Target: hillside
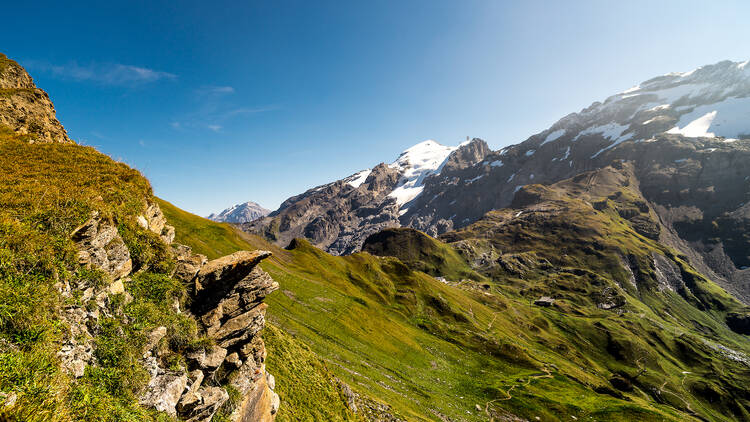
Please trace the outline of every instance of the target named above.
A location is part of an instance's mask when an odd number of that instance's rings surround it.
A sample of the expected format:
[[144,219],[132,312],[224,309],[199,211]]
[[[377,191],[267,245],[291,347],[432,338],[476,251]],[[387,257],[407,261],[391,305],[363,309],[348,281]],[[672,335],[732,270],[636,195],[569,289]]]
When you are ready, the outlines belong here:
[[[545,133],[504,151],[492,152],[478,139],[454,148],[428,142],[406,151],[394,164],[383,164],[291,199],[257,225],[264,237],[194,215],[154,196],[149,181],[135,170],[55,132],[51,102],[13,125],[0,126],[0,394],[3,417],[12,420],[111,421],[132,420],[249,421],[342,420],[365,421],[623,421],[750,421],[750,309],[746,305],[747,243],[748,141],[711,136],[711,123],[726,110],[727,95],[741,94],[744,66],[724,63],[694,73],[662,77],[564,120],[580,133]],[[697,84],[721,87],[721,92],[703,89],[699,101],[685,94],[671,102],[696,109],[707,104],[719,109],[698,138],[689,137],[696,125],[679,126],[688,109],[676,110],[669,123],[688,133],[658,133],[639,143],[635,136],[619,142],[593,130],[614,109],[641,125],[645,104],[676,86],[692,91]],[[476,215],[462,224],[434,226],[432,216],[417,213],[431,200],[447,202]],[[550,148],[599,148],[579,165],[548,165],[540,138]],[[21,67],[3,57],[8,89],[39,90]],[[512,186],[489,182],[510,172],[521,179]],[[539,178],[516,175],[539,165]],[[12,91],[7,98],[24,105],[27,98]],[[433,217],[446,210],[433,208]]]
[[[725,319],[746,309],[718,286],[696,273],[685,257],[639,233],[655,213],[646,207],[630,166],[618,166],[546,187],[536,185],[525,188],[512,208],[494,212],[468,228],[442,236],[443,242],[402,228],[367,241],[373,253],[397,250],[415,271],[390,258],[379,259],[364,252],[341,258],[329,255],[298,239],[289,251],[275,250],[274,258],[261,265],[282,284],[282,294],[270,298],[269,320],[304,342],[329,365],[330,370],[361,395],[380,398],[393,407],[391,413],[408,420],[485,420],[489,417],[553,420],[591,417],[595,420],[746,420],[748,416],[743,384],[748,373],[747,338],[730,330]],[[551,308],[531,304],[545,295],[555,299]],[[252,246],[267,248],[262,239],[242,234]],[[450,276],[439,280],[420,271]]]
[[[259,234],[284,247],[293,237],[305,237],[317,246],[334,254],[358,252],[367,237],[381,230],[396,227],[410,227],[434,236],[465,227],[481,219],[489,211],[510,206],[516,193],[526,185],[537,183],[552,184],[588,171],[604,168],[616,160],[632,161],[645,200],[653,209],[662,225],[657,235],[659,241],[690,257],[696,268],[746,303],[750,305],[750,238],[746,235],[750,222],[747,205],[750,201],[750,140],[745,139],[750,131],[746,117],[750,87],[750,70],[745,63],[725,61],[686,72],[658,76],[562,118],[549,128],[517,144],[492,152],[482,140],[475,139],[458,147],[444,147],[428,141],[409,149],[395,163],[382,165],[290,198],[268,217],[243,226],[249,232]],[[432,163],[415,179],[410,178],[412,163]],[[396,198],[401,191],[410,192],[405,201]]]
[[[2,419],[17,421],[112,421],[177,420],[206,421],[273,420],[280,407],[272,376],[265,371],[266,352],[260,332],[264,326],[265,296],[279,287],[257,264],[269,253],[242,251],[210,261],[190,251],[188,246],[173,243],[175,228],[168,224],[155,199],[149,182],[137,171],[89,147],[74,144],[60,131],[53,137],[56,122],[51,104],[21,67],[3,57],[3,86],[23,81],[22,88],[9,88],[10,109],[27,112],[18,126],[0,125],[0,334],[0,390]],[[29,97],[16,89],[26,89],[38,102],[28,105]],[[0,115],[13,117],[13,111],[0,109]]]

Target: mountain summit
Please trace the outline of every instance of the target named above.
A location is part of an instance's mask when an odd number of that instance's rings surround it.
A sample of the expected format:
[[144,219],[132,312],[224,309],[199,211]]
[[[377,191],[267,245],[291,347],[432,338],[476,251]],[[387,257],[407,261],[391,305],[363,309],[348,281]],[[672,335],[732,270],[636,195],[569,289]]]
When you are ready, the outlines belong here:
[[208,219],[219,222],[240,223],[246,223],[265,216],[269,214],[271,211],[252,201],[250,201],[233,206],[224,210],[217,214],[213,213],[208,216]]
[[381,163],[371,169],[367,169],[340,180],[313,188],[300,195],[287,199],[279,208],[266,217],[244,225],[245,230],[262,234],[277,243],[284,246],[297,237],[306,237],[315,245],[337,255],[350,253],[358,250],[368,236],[385,228],[401,226],[400,219],[423,194],[424,188],[431,180],[449,169],[455,171],[471,166],[482,160],[489,149],[484,141],[474,138],[455,147],[445,146],[431,140],[424,141],[407,149],[391,164]]
[[[316,245],[334,254],[358,251],[367,236],[388,227],[413,227],[434,236],[471,225],[490,211],[510,206],[517,194],[526,185],[555,183],[586,172],[603,168],[615,161],[632,161],[634,175],[645,198],[659,216],[653,230],[644,232],[694,258],[697,267],[743,300],[750,302],[750,273],[749,240],[737,234],[750,225],[750,215],[745,204],[750,203],[750,140],[746,139],[750,133],[750,69],[746,63],[724,61],[684,73],[672,73],[654,78],[562,118],[548,129],[530,137],[521,143],[490,152],[483,140],[475,139],[452,149],[428,140],[407,150],[391,165],[380,165],[345,179],[315,188],[285,201],[279,209],[265,218],[244,226],[245,230],[262,234],[281,245],[296,237],[306,237]],[[716,238],[711,228],[716,226],[723,237]]]

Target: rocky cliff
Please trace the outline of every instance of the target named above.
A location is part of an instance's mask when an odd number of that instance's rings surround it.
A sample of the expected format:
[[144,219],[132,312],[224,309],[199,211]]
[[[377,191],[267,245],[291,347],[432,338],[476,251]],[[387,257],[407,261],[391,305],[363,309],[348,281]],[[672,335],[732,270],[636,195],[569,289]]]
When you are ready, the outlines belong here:
[[0,53],[0,124],[12,128],[15,132],[26,136],[29,141],[38,142],[71,142],[65,130],[56,117],[54,107],[47,93],[36,87],[30,75],[16,62],[7,58],[4,54]]
[[0,325],[0,416],[18,420],[163,420],[168,417],[192,421],[210,421],[217,415],[232,421],[273,421],[280,404],[273,377],[265,371],[266,351],[261,335],[265,322],[265,297],[279,287],[258,265],[270,253],[243,251],[211,261],[174,242],[175,232],[155,201],[150,184],[140,173],[92,149],[70,141],[55,116],[51,102],[17,63],[0,56],[0,203],[0,302],[3,308]]
[[[186,365],[176,368],[167,366],[159,347],[167,332],[167,327],[158,327],[150,333],[140,362],[151,375],[140,398],[141,405],[191,421],[210,421],[219,408],[229,400],[228,387],[242,398],[229,417],[234,421],[272,421],[279,407],[279,396],[273,392],[275,385],[274,377],[265,371],[265,347],[260,333],[265,323],[264,317],[266,306],[262,302],[266,295],[278,289],[278,285],[257,265],[271,253],[260,251],[242,251],[208,262],[205,256],[192,253],[189,247],[175,244],[171,246],[171,255],[176,263],[171,276],[188,286],[188,309],[182,310],[177,299],[172,305],[176,312],[187,312],[199,321],[200,332],[209,340],[206,346],[195,347],[185,352]],[[63,365],[75,378],[83,376],[88,365],[96,366],[96,336],[88,328],[107,313],[108,304],[116,294],[132,299],[127,287],[133,266],[128,248],[114,225],[95,213],[85,224],[75,229],[72,235],[79,251],[79,263],[106,272],[111,284],[102,286],[82,284],[59,283],[58,288],[63,297],[71,298],[81,293],[83,301],[95,297],[97,308],[91,310],[76,306],[66,307],[62,317],[71,327],[70,335],[58,353]],[[163,242],[171,244],[175,230],[168,225],[157,204],[149,202],[137,220],[142,227],[158,235]]]

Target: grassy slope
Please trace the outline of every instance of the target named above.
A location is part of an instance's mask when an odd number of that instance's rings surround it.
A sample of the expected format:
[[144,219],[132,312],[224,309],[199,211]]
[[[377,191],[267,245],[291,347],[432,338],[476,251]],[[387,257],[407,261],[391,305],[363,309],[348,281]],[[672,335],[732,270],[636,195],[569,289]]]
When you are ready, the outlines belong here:
[[[267,369],[277,378],[276,389],[283,403],[276,421],[315,420],[358,420],[349,410],[337,387],[332,373],[318,356],[293,336],[277,327],[272,319],[263,333],[268,352]],[[176,225],[176,242],[190,245],[195,252],[203,254],[212,259],[240,250],[266,249],[275,253],[272,259],[278,261],[279,257],[285,256],[286,252],[260,239],[235,230],[231,225],[224,223],[217,223],[184,211],[159,198],[158,202],[169,222]],[[275,293],[265,300],[273,306],[274,298],[281,293]]]
[[[172,266],[164,245],[157,236],[140,228],[135,221],[151,194],[150,184],[140,173],[88,147],[57,144],[29,144],[6,128],[0,128],[0,288],[0,392],[17,396],[16,404],[2,409],[8,416],[20,420],[112,420],[164,420],[167,416],[139,407],[136,397],[148,376],[137,361],[150,330],[160,324],[169,328],[164,346],[165,360],[179,361],[179,354],[196,333],[195,322],[169,310],[172,297],[184,298],[184,289],[166,276]],[[84,376],[76,381],[60,371],[56,355],[68,329],[59,317],[63,308],[74,305],[93,309],[96,305],[81,302],[78,297],[63,301],[54,284],[62,282],[102,286],[109,282],[101,273],[80,267],[76,259],[76,250],[70,239],[71,231],[88,219],[95,209],[103,217],[114,222],[132,253],[135,269],[143,271],[125,284],[135,300],[126,306],[116,296],[108,307],[109,316],[102,315],[90,328],[95,334],[97,366],[88,367]]]
[[[686,332],[684,321],[665,321],[665,315],[657,315],[643,303],[663,304],[664,297],[628,302],[630,313],[625,317],[598,309],[572,294],[570,303],[549,309],[529,306],[530,299],[550,286],[546,270],[530,274],[523,280],[502,276],[507,283],[496,287],[495,294],[488,294],[480,289],[458,289],[445,285],[424,274],[407,270],[398,260],[373,257],[365,253],[333,258],[302,241],[291,251],[282,250],[244,233],[233,234],[249,242],[243,247],[271,249],[276,256],[263,266],[281,285],[282,293],[270,296],[269,320],[304,342],[327,361],[329,368],[359,392],[385,400],[406,418],[416,420],[436,419],[438,413],[460,420],[487,420],[487,412],[499,417],[508,411],[531,419],[538,415],[545,420],[570,420],[570,416],[600,420],[685,420],[689,411],[683,399],[710,419],[724,420],[728,417],[685,391],[696,380],[681,371],[712,368],[733,372],[742,371],[742,367],[719,359],[698,342],[694,332]],[[744,351],[744,339],[726,330],[711,316],[696,310],[679,295],[668,293],[668,304],[716,331],[723,343]],[[619,398],[607,380],[618,373],[633,376],[645,367],[647,372],[637,377],[638,389]],[[601,222],[610,230],[626,230],[625,236],[617,241],[632,242],[633,249],[656,247],[624,225],[609,226],[613,217],[603,214]],[[209,225],[231,230],[230,226],[207,222],[199,217],[169,211],[167,216],[178,228],[178,242],[181,227]],[[613,265],[609,258],[577,256],[575,266],[595,269]],[[554,282],[570,290],[587,278],[573,272],[555,274]],[[708,363],[690,366],[684,356],[675,355],[678,343]],[[651,385],[659,386],[665,379],[662,404],[640,391]],[[559,244],[540,248],[540,254],[559,255]],[[625,274],[601,271],[607,277],[621,280]],[[525,283],[529,289],[518,288]]]

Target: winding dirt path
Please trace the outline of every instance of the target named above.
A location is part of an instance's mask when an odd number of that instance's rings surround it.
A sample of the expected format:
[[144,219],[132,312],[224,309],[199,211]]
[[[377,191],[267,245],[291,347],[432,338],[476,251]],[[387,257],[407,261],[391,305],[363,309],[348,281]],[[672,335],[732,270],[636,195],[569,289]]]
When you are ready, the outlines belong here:
[[485,405],[484,410],[488,417],[490,422],[494,422],[494,419],[489,411],[489,407],[491,403],[499,401],[505,401],[509,400],[513,398],[511,392],[518,387],[525,387],[529,385],[533,380],[547,378],[552,378],[553,376],[550,370],[546,366],[541,369],[546,374],[538,375],[534,375],[528,376],[525,383],[521,384],[514,384],[504,392],[507,397],[495,399],[488,401]]

